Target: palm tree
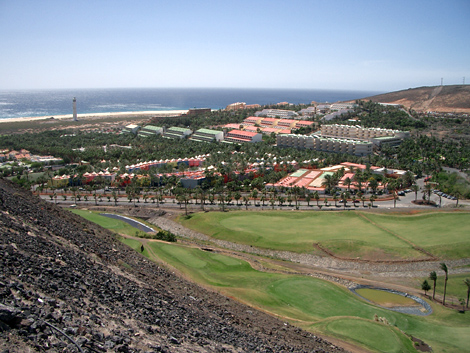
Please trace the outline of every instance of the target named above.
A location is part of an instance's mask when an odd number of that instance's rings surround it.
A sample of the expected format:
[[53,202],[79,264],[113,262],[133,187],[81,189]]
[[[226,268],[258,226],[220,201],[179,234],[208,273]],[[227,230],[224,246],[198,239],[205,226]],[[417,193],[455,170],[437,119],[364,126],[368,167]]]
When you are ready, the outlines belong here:
[[318,191],[315,191],[313,195],[314,199],[316,200],[317,206],[318,208],[319,204],[319,201],[320,197]]
[[421,287],[421,289],[425,291],[424,292],[425,296],[426,296],[428,290],[432,289],[431,288],[427,280],[426,279],[422,282]]
[[435,297],[435,292],[437,277],[437,275],[435,271],[432,271],[429,276],[429,279],[433,281],[433,294],[432,298],[434,301]]
[[455,191],[453,194],[453,195],[456,199],[456,207],[458,207],[459,199],[460,195],[461,195],[459,191]]
[[468,308],[469,303],[470,291],[470,279],[465,279],[464,282],[467,287],[467,296],[466,307]]
[[371,191],[375,194],[377,190],[378,186],[378,181],[373,177],[372,176],[369,180],[369,187],[373,190]]
[[239,201],[242,197],[241,193],[238,191],[236,192],[235,193],[234,198],[235,198],[237,206],[239,205]]
[[305,197],[305,201],[307,202],[307,205],[309,208],[311,199],[311,195],[312,194],[308,193],[307,194]]
[[396,203],[399,198],[396,190],[393,191],[394,209],[395,207],[396,209]]
[[444,271],[445,273],[445,279],[444,290],[443,301],[443,305],[445,305],[446,289],[447,282],[448,278],[448,269],[445,263],[440,263],[440,269]]
[[325,188],[327,191],[327,193],[331,194],[331,192],[334,188],[335,187],[337,182],[335,177],[333,175],[327,174],[329,175],[325,175],[324,179],[321,184],[321,186]]
[[347,192],[343,192],[341,195],[341,199],[343,203],[343,209],[347,208],[346,207],[347,200],[348,198],[348,194]]
[[432,185],[429,183],[428,183],[424,186],[423,193],[423,198],[426,198],[427,195],[427,201],[428,205],[430,203],[430,199],[432,191]]
[[417,195],[420,188],[419,187],[417,184],[413,184],[411,187],[411,189],[415,194],[415,202],[417,199]]
[[243,196],[243,201],[245,205],[246,210],[248,209],[249,199],[249,197],[245,196]]
[[263,194],[260,198],[261,203],[262,201],[262,206],[264,207],[265,206],[266,196]]
[[371,195],[369,199],[371,203],[372,208],[373,207],[373,203],[376,199],[377,197],[375,195]]
[[353,182],[351,178],[347,177],[346,177],[343,183],[343,184],[347,186],[347,190],[350,191],[350,187],[352,183]]
[[365,196],[361,195],[360,199],[362,202],[363,207],[365,207],[365,200],[366,200]]
[[333,194],[333,199],[335,203],[335,207],[337,207],[338,196],[335,194],[334,196]]

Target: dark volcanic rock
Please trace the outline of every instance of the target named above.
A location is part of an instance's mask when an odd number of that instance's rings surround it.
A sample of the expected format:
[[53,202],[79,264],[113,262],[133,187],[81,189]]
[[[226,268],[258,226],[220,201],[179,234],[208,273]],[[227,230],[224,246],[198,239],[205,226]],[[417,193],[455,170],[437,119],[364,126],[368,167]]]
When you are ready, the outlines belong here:
[[0,179],[0,351],[19,352],[29,351],[66,352],[78,352],[78,347],[85,352],[338,352],[342,350],[321,339],[269,316],[190,283],[168,272],[122,244],[109,232],[73,214],[41,200],[7,181]]

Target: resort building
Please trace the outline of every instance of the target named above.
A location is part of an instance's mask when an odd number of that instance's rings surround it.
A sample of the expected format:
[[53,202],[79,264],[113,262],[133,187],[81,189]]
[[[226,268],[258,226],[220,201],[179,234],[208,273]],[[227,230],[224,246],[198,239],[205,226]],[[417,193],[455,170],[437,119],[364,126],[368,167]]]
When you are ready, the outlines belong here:
[[194,109],[189,109],[187,113],[187,116],[196,116],[212,112],[210,108],[192,108]]
[[254,132],[261,132],[262,134],[269,135],[272,133],[278,134],[280,133],[287,134],[291,132],[291,130],[289,129],[283,129],[280,127],[263,127],[249,126],[245,126],[243,130],[245,131]]
[[224,139],[225,142],[233,142],[238,143],[247,142],[251,142],[253,143],[262,141],[262,134],[260,133],[246,131],[238,130],[233,130],[229,132],[228,132]]
[[142,127],[138,134],[139,137],[147,137],[151,136],[162,135],[164,131],[164,129],[165,128],[152,125],[147,125],[143,127]]
[[260,116],[269,117],[276,118],[274,117],[289,119],[297,119],[299,115],[295,112],[290,110],[270,109],[264,109],[255,113],[255,116]]
[[124,127],[123,126],[121,133],[131,133],[136,134],[140,128],[140,126],[134,124],[130,124]]
[[277,137],[277,143],[278,147],[292,147],[300,149],[309,149],[326,152],[342,153],[360,156],[365,156],[372,153],[372,143],[367,141],[352,140],[348,139],[332,138],[315,135],[283,134],[279,134]]
[[198,130],[192,135],[191,140],[202,142],[206,142],[221,141],[223,140],[224,135],[223,131],[221,131],[213,130],[209,129],[202,128]]
[[187,128],[176,127],[172,127],[170,128],[164,132],[163,137],[173,139],[179,138],[183,138],[192,134],[192,130],[191,130]]
[[390,129],[376,128],[366,128],[356,125],[350,125],[330,124],[321,126],[321,135],[327,137],[336,137],[371,141],[375,145],[379,145],[386,144],[390,146],[398,146],[402,141],[402,140],[410,137],[410,132]]
[[226,107],[226,110],[241,110],[246,108],[246,103],[244,102],[238,102],[230,104]]
[[331,124],[326,125],[322,125],[321,130],[321,134],[324,136],[330,136],[361,139],[368,140],[375,138],[388,136],[392,136],[404,139],[410,137],[410,132],[390,129],[374,128],[364,128],[360,126],[356,125],[349,125]]
[[330,110],[335,111],[335,110],[338,111],[348,109],[352,109],[358,106],[354,103],[334,103],[330,105]]
[[298,113],[304,116],[314,116],[316,113],[316,107],[314,106],[310,106],[312,107],[308,107],[304,109],[301,109]]
[[253,124],[260,124],[263,119],[262,118],[262,117],[251,116],[249,117],[245,119],[244,118],[244,123]]

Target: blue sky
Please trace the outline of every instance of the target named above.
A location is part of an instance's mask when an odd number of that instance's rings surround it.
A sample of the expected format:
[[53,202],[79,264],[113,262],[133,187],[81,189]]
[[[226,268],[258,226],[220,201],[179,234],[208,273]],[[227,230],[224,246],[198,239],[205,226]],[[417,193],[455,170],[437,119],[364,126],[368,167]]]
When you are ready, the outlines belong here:
[[464,76],[470,84],[470,1],[397,0],[393,1],[329,1],[303,0],[177,1],[142,0],[132,1],[0,0],[0,89],[148,87],[206,87],[340,89],[390,91],[413,87],[439,85],[442,76],[445,84],[461,84]]

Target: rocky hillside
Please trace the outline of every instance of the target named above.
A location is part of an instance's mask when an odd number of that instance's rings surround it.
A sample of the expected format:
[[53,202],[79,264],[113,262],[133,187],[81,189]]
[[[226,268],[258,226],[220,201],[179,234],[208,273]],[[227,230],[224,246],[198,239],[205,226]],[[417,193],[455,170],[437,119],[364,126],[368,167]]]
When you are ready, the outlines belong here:
[[0,352],[243,352],[338,352],[342,350],[321,339],[272,317],[179,278],[123,245],[109,232],[51,204],[44,202],[0,178]]
[[450,85],[446,86],[422,87],[393,92],[365,98],[363,100],[370,100],[377,102],[399,104],[409,109],[410,108],[416,111],[425,112],[430,111],[439,112],[470,113],[470,85]]

